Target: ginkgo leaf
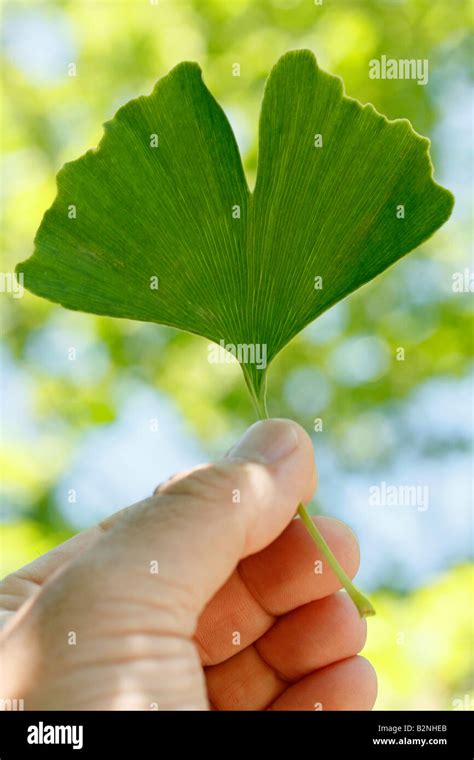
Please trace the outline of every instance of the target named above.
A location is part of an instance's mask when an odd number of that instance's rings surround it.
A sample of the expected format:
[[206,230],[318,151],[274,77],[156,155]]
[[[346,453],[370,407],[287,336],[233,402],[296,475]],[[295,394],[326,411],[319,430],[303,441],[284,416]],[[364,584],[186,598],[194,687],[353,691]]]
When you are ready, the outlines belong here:
[[[17,267],[28,290],[72,309],[169,325],[233,346],[265,346],[266,364],[310,321],[424,241],[449,217],[454,200],[449,192],[433,182],[428,140],[416,134],[407,120],[389,121],[373,109],[345,96],[341,80],[320,70],[311,51],[299,50],[282,56],[267,81],[260,120],[258,173],[253,194],[248,189],[236,141],[225,114],[204,85],[198,64],[183,62],[158,82],[152,94],[127,103],[107,125],[100,145],[76,161],[65,165],[58,176],[58,194],[37,232],[34,256]],[[242,365],[250,390],[260,398],[266,370],[252,362]]]
[[[309,322],[423,242],[448,219],[454,202],[451,194],[433,181],[428,141],[415,133],[407,120],[389,121],[373,109],[345,96],[341,80],[320,70],[311,51],[294,51],[283,56],[272,71],[266,86],[260,121],[258,169],[254,193],[248,188],[235,138],[224,113],[202,82],[199,66],[183,62],[158,82],[152,94],[127,103],[107,125],[99,147],[64,167],[58,175],[58,194],[37,232],[33,257],[17,267],[28,290],[72,309],[169,325],[201,335],[236,352],[258,413],[265,417],[265,383],[267,363]],[[363,615],[374,614],[370,602],[356,589],[332,553],[302,503],[297,510],[320,551]]]

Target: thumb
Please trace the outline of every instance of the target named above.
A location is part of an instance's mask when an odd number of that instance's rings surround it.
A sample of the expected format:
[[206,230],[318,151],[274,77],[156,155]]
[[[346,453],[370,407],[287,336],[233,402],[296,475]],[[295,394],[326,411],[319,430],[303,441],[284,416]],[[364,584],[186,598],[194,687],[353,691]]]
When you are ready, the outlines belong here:
[[144,583],[151,588],[156,599],[157,587],[149,570],[150,563],[154,561],[159,573],[161,602],[170,594],[171,603],[192,612],[193,618],[199,615],[205,605],[231,574],[241,559],[262,549],[273,541],[290,522],[300,501],[308,501],[314,492],[316,479],[313,448],[309,436],[300,426],[288,420],[273,419],[255,423],[219,463],[199,467],[167,483],[151,498],[119,513],[103,526],[109,528],[100,543],[108,543],[112,554],[119,553],[120,561],[114,567],[126,569],[129,583],[133,572],[137,587],[145,592]]

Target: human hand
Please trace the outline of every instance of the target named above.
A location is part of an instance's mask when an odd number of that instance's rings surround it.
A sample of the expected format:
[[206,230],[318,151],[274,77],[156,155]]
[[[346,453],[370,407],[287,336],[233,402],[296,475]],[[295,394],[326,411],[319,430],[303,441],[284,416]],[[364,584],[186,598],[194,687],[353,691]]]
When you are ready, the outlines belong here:
[[[293,520],[297,503],[311,499],[316,483],[313,449],[308,435],[293,422],[270,420],[255,424],[221,462],[180,474],[158,488],[154,496],[112,515],[99,526],[81,533],[0,583],[0,605],[5,623],[1,638],[3,698],[24,699],[26,709],[73,709],[366,710],[372,708],[376,694],[376,680],[372,665],[357,655],[365,643],[366,625],[330,569],[324,566],[300,519]],[[317,517],[319,528],[344,569],[352,578],[358,568],[359,548],[351,531],[337,519]]]

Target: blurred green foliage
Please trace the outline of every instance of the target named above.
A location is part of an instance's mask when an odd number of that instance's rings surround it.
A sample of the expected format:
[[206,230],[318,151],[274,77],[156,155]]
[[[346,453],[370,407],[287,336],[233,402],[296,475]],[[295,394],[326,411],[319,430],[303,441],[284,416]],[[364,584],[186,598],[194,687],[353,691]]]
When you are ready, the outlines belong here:
[[471,659],[473,626],[472,617],[472,600],[473,574],[472,567],[460,566],[406,597],[397,597],[386,591],[380,592],[374,596],[377,614],[370,626],[369,638],[364,653],[374,665],[378,673],[379,687],[378,709],[431,710],[474,709],[474,696]]
[[[343,77],[347,93],[373,105],[390,118],[409,117],[418,133],[431,137],[436,179],[455,193],[457,203],[452,220],[431,241],[305,331],[277,358],[269,374],[269,409],[272,414],[295,418],[311,433],[315,418],[324,419],[324,431],[315,435],[316,451],[330,452],[342,472],[369,473],[388,466],[402,450],[409,459],[423,453],[438,469],[449,455],[470,449],[466,435],[438,431],[435,412],[428,435],[417,434],[404,413],[409,402],[434,379],[450,384],[452,397],[472,368],[472,312],[467,293],[453,293],[451,276],[469,266],[469,178],[465,157],[466,89],[469,85],[471,5],[468,0],[324,0],[322,6],[308,0],[134,0],[127,2],[77,0],[50,2],[3,2],[3,112],[2,271],[10,271],[30,254],[35,231],[55,195],[55,174],[64,162],[76,158],[101,139],[101,126],[128,98],[150,92],[156,80],[181,60],[198,60],[212,93],[225,108],[235,128],[251,184],[257,160],[257,122],[264,80],[275,60],[289,48],[310,47],[324,68]],[[55,488],[61,475],[66,472],[87,432],[104,428],[118,418],[123,381],[137,381],[163,393],[183,415],[189,434],[199,437],[211,457],[221,452],[254,417],[238,366],[209,366],[205,340],[164,328],[67,312],[28,294],[20,299],[1,293],[5,357],[14,369],[17,394],[5,400],[31,419],[31,435],[3,431],[0,447],[5,526],[2,535],[2,569],[7,572],[33,558],[72,532]],[[439,581],[398,597],[396,576],[379,577],[379,586],[392,586],[375,594],[378,617],[371,621],[368,651],[380,673],[379,707],[453,708],[453,700],[469,694],[472,633],[468,614],[471,591],[468,566],[451,567],[467,558],[453,556]],[[431,78],[426,88],[408,80],[370,80],[367,62],[384,54],[396,58],[428,58]],[[72,372],[67,361],[51,366],[47,341],[51,330],[63,330],[84,346],[85,370]],[[399,346],[405,349],[405,362],[395,360]],[[241,77],[232,76],[233,63],[241,64]],[[333,505],[322,500],[316,506],[331,512]],[[70,62],[77,66],[76,76],[67,75]]]

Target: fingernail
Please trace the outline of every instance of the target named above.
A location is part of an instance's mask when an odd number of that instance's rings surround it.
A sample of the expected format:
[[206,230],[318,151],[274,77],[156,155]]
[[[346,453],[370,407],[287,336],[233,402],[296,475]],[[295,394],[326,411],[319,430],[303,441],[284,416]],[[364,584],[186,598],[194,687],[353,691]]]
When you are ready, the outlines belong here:
[[258,421],[248,429],[238,443],[227,454],[227,458],[240,458],[260,462],[264,464],[271,464],[283,459],[293,452],[298,447],[298,435],[295,427],[290,421],[281,419]]

